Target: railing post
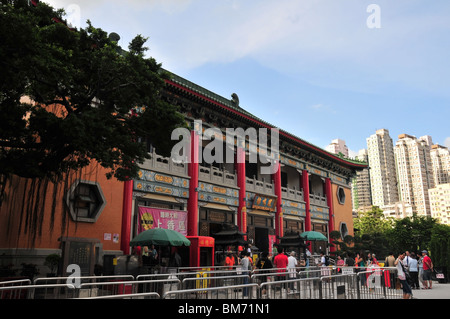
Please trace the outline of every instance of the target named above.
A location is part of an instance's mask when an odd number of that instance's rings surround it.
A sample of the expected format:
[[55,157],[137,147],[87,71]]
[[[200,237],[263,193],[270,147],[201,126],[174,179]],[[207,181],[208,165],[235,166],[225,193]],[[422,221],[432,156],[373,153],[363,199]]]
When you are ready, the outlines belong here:
[[322,287],[322,281],[320,278],[318,281],[319,290],[318,288],[319,292],[319,299],[323,299],[323,294],[322,289],[323,285]]
[[356,284],[356,288],[357,294],[356,292],[357,298],[358,299],[360,299],[361,295],[360,286],[359,278],[360,278],[358,274],[359,273],[355,273],[354,275],[356,278],[355,282]]

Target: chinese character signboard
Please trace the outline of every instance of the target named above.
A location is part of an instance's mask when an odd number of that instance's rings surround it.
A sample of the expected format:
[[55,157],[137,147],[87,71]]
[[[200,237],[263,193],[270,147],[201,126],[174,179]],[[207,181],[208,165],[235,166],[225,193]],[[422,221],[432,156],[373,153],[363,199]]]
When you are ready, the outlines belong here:
[[139,218],[138,233],[142,232],[149,229],[156,228],[161,228],[174,230],[186,236],[187,234],[187,212],[183,211],[155,208],[145,207],[139,206]]
[[263,196],[259,195],[255,195],[253,201],[252,209],[257,209],[269,211],[275,211],[275,207],[277,199],[273,197]]

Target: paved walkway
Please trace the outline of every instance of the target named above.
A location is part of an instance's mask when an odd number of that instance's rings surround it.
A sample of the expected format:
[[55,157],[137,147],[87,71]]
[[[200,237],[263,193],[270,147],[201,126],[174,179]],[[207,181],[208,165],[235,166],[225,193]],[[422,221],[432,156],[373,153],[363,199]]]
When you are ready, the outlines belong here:
[[433,281],[432,285],[432,289],[427,289],[413,290],[413,297],[419,299],[450,299],[450,283],[442,284],[439,283],[435,281]]

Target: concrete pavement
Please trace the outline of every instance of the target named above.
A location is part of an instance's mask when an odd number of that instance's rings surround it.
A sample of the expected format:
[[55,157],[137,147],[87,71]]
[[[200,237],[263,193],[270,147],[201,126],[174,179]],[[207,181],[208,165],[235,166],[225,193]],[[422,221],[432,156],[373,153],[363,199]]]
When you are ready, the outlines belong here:
[[432,289],[428,289],[412,290],[413,294],[413,298],[422,299],[450,299],[450,283],[441,284],[436,281],[432,281]]

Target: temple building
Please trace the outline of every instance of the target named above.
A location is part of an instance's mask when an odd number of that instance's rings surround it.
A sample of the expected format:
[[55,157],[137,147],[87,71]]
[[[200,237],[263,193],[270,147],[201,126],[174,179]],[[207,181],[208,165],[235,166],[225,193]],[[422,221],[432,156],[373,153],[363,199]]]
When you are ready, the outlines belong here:
[[[129,212],[124,217],[131,224],[129,236],[122,237],[123,243],[122,250],[126,251],[128,239],[136,235],[142,222],[143,207],[152,207],[158,210],[171,210],[186,214],[186,222],[181,222],[186,228],[186,234],[192,236],[212,236],[221,231],[224,225],[237,225],[240,232],[247,234],[247,240],[261,251],[271,251],[273,245],[287,232],[302,232],[312,230],[320,232],[329,238],[329,233],[334,230],[340,231],[343,237],[348,234],[353,235],[351,184],[352,175],[368,166],[365,162],[343,158],[319,148],[288,132],[279,129],[279,155],[276,159],[270,153],[268,140],[262,145],[259,139],[256,143],[247,135],[244,145],[235,140],[230,143],[223,143],[223,154],[232,153],[232,161],[212,162],[193,160],[204,156],[212,139],[201,135],[209,129],[216,129],[220,139],[225,140],[227,129],[267,129],[268,135],[274,126],[251,114],[241,107],[237,95],[233,94],[231,99],[227,99],[174,74],[173,74],[161,96],[169,102],[178,105],[191,127],[191,163],[178,163],[158,155],[158,151],[149,146],[152,158],[142,165],[139,179],[134,180],[128,192]],[[280,168],[270,174],[263,171],[269,161]],[[326,249],[326,243],[316,243],[312,250]],[[256,150],[258,156],[251,157]],[[200,122],[201,128],[195,127]]]
[[[131,254],[130,240],[142,231],[154,227],[174,229],[188,236],[213,236],[233,227],[245,236],[245,240],[261,251],[271,251],[273,247],[286,233],[300,233],[311,230],[321,232],[331,241],[329,232],[338,230],[342,236],[353,235],[351,180],[357,171],[367,168],[367,163],[337,156],[281,129],[275,130],[274,126],[246,111],[240,105],[236,93],[229,100],[172,73],[160,97],[179,107],[190,127],[188,131],[189,152],[185,153],[186,161],[175,161],[171,158],[162,157],[149,141],[147,143],[151,158],[141,165],[139,177],[127,182],[106,179],[102,168],[94,164],[66,180],[66,187],[45,184],[47,202],[42,214],[30,217],[21,213],[22,208],[11,201],[15,198],[17,203],[33,184],[23,180],[17,182],[17,188],[7,190],[0,211],[0,259],[2,265],[30,263],[42,266],[46,256],[56,253],[61,256],[60,268],[63,275],[68,265],[79,264],[83,275],[94,274],[95,265],[103,265],[104,273],[111,273],[114,259],[118,256]],[[243,140],[225,138],[228,130],[240,131],[246,133]],[[34,234],[22,232],[27,223],[41,221]],[[318,252],[327,248],[327,242],[314,242],[311,251]],[[221,152],[227,160],[210,161],[209,157],[214,157]],[[64,212],[60,215],[53,213],[60,208]],[[212,142],[216,146],[214,151],[210,150]],[[256,140],[250,133],[257,132]],[[214,138],[206,133],[214,132]]]

